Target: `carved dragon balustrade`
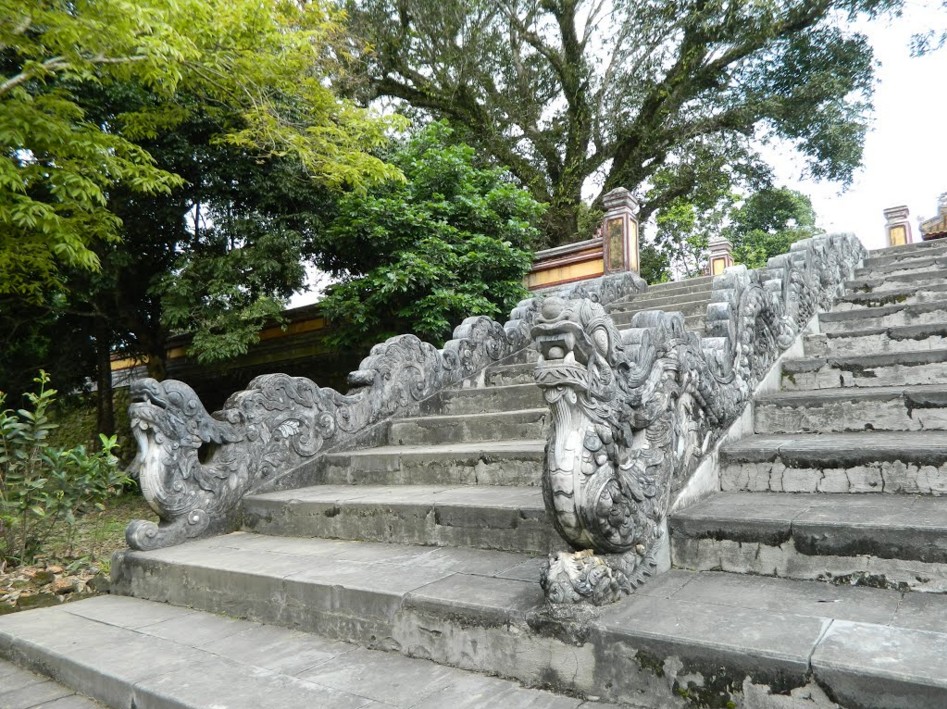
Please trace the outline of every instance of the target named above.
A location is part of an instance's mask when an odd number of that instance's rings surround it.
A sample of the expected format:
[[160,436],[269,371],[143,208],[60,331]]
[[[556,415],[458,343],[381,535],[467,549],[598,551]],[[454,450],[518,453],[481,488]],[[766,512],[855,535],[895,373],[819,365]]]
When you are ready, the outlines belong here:
[[[504,326],[486,316],[466,318],[441,351],[411,335],[398,336],[375,346],[348,380],[353,389],[344,395],[303,378],[274,373],[255,378],[246,389],[231,396],[220,412],[209,414],[192,388],[180,381],[144,379],[131,385],[130,423],[139,451],[129,470],[138,477],[146,500],[159,517],[159,523],[136,519],[125,529],[128,546],[141,550],[170,546],[198,536],[226,531],[233,526],[233,513],[244,494],[290,473],[327,450],[355,446],[371,427],[387,418],[406,414],[413,406],[444,388],[478,376],[485,367],[531,345],[530,330],[537,313],[537,300],[522,301]],[[566,290],[569,297],[590,297],[605,303],[647,287],[636,274],[618,274]]]
[[852,235],[831,235],[796,242],[789,253],[770,260],[766,268],[753,271],[734,266],[715,279],[707,317],[707,338],[685,331],[681,314],[652,311],[636,313],[630,329],[620,333],[600,304],[584,299],[547,298],[542,305],[531,334],[542,357],[534,375],[551,409],[553,421],[546,452],[543,486],[546,507],[558,531],[575,551],[551,556],[541,579],[548,600],[555,603],[608,603],[633,590],[657,570],[667,545],[666,518],[672,500],[686,483],[703,455],[710,450],[745,407],[757,383],[817,311],[828,309],[842,290],[844,281],[865,255],[864,246]]

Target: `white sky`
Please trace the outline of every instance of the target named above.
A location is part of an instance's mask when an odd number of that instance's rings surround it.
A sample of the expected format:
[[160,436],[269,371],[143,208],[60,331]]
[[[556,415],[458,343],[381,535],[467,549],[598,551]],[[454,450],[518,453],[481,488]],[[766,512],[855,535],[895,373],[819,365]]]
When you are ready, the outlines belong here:
[[843,193],[835,183],[818,183],[799,179],[802,163],[785,162],[776,166],[778,182],[810,195],[821,227],[830,232],[843,231],[855,233],[869,249],[885,246],[883,208],[907,204],[915,240],[920,240],[918,219],[936,216],[938,195],[947,191],[947,47],[923,57],[915,58],[910,55],[911,34],[929,29],[947,29],[947,14],[938,1],[908,0],[904,15],[896,20],[866,23],[863,30],[869,37],[881,66],[876,70],[879,81],[874,97],[875,110],[872,129],[866,139],[863,163],[850,188]]

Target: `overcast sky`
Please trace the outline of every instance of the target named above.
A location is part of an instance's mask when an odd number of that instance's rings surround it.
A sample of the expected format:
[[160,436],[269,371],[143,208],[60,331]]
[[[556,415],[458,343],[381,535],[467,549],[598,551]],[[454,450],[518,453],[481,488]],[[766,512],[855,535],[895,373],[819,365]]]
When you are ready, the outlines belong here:
[[916,32],[947,27],[947,14],[938,1],[908,0],[904,16],[892,21],[877,21],[864,26],[881,64],[877,73],[879,81],[874,98],[875,110],[872,129],[866,140],[863,166],[848,191],[840,192],[838,185],[799,180],[801,165],[787,162],[777,166],[777,175],[785,185],[811,195],[820,226],[831,232],[848,231],[855,233],[869,249],[885,246],[883,208],[904,204],[908,206],[915,240],[920,240],[918,217],[929,218],[936,215],[938,195],[947,191],[947,47],[919,59],[910,56],[910,36]]

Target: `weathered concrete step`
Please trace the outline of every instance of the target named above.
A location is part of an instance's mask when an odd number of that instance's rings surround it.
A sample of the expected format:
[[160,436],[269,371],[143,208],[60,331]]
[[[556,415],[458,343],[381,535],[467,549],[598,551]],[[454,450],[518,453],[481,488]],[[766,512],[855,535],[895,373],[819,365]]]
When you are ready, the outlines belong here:
[[695,570],[715,570],[824,581],[839,584],[943,592],[947,591],[947,498],[939,497],[726,492],[718,494],[672,516],[669,523],[672,542],[672,562],[676,567]]
[[887,257],[894,255],[902,255],[906,257],[912,257],[916,254],[921,253],[932,253],[942,249],[947,249],[947,240],[934,240],[930,241],[921,241],[906,245],[886,247],[869,251],[869,258]]
[[850,310],[835,311],[819,314],[820,330],[825,333],[858,330],[863,330],[869,328],[918,325],[937,323],[947,323],[947,300],[937,300],[927,302],[910,304],[906,303]]
[[937,269],[918,271],[907,271],[903,273],[890,273],[874,276],[863,276],[845,282],[845,288],[847,292],[882,292],[889,290],[901,288],[906,284],[912,284],[916,286],[938,285],[945,281],[945,273],[943,269]]
[[706,313],[707,305],[711,302],[707,299],[699,299],[677,304],[660,307],[652,307],[648,304],[643,304],[639,307],[630,307],[625,310],[612,313],[611,316],[615,324],[620,328],[623,326],[630,325],[633,318],[637,313],[653,310],[662,310],[666,312],[680,312],[686,319],[695,316],[699,316],[702,320]]
[[839,357],[820,357],[785,361],[782,365],[781,380],[783,389],[795,391],[842,387],[906,386],[947,383],[947,348],[923,351],[896,352],[874,355]]
[[[946,635],[927,628],[942,628],[947,615],[944,595],[903,594],[881,589],[841,587],[781,579],[673,571],[651,580],[635,595],[584,617],[561,622],[547,610],[536,578],[541,560],[483,552],[455,557],[457,550],[439,549],[426,559],[417,548],[332,542],[315,543],[279,553],[268,550],[273,540],[253,535],[230,535],[160,551],[127,553],[113,561],[114,588],[120,592],[312,631],[458,666],[638,706],[679,706],[682,691],[706,704],[742,703],[739,693],[751,677],[747,706],[762,706],[769,688],[797,699],[814,692],[829,707],[820,685],[845,706],[942,707],[947,700],[947,679],[942,671]],[[878,647],[888,648],[880,662]]]
[[855,278],[882,278],[892,275],[898,275],[915,272],[938,270],[943,271],[947,266],[947,253],[941,250],[924,253],[919,253],[908,258],[894,259],[886,259],[880,262],[870,263],[854,271]]
[[102,704],[80,694],[48,677],[23,669],[11,662],[0,660],[0,706],[4,709],[105,709]]
[[547,517],[541,491],[538,487],[460,486],[377,486],[321,485],[292,490],[248,496],[242,502],[243,529],[261,534],[438,546],[453,546],[530,553],[545,553],[563,545]]
[[[595,704],[545,691],[525,688],[516,683],[389,652],[377,651],[311,634],[128,597],[105,596],[10,616],[0,622],[1,652],[83,691],[116,708],[171,709],[226,707],[233,709],[291,709],[299,707],[358,708],[406,707],[432,709],[448,706],[526,706],[553,709],[572,709]],[[39,706],[55,709],[92,709],[103,705],[74,696]],[[15,709],[37,706],[3,701],[19,674],[4,675],[0,668],[0,707]]]
[[[445,390],[420,403],[420,413],[424,415],[454,415],[473,414],[538,408],[545,405],[542,390],[533,383],[532,374],[533,365],[517,365],[524,371],[530,371],[530,380],[523,384],[505,386],[493,385],[481,388],[474,388]],[[489,369],[487,379],[489,380]]]
[[888,431],[947,430],[947,384],[908,387],[879,387],[824,389],[807,392],[779,392],[756,397],[754,411],[756,433],[819,433],[869,430]]
[[873,292],[854,292],[846,294],[839,299],[832,308],[834,312],[892,305],[921,303],[941,300],[945,300],[947,292],[947,282],[933,284],[927,284],[919,286],[911,285],[898,286],[885,291]]
[[720,450],[721,486],[722,491],[856,493],[947,494],[947,432],[937,431],[907,432],[877,432],[854,433],[754,435],[724,446]]
[[533,374],[536,365],[532,363],[508,365],[495,365],[487,369],[485,376],[486,387],[511,387],[515,385],[532,384],[542,398],[541,390],[535,386]]
[[389,444],[394,445],[420,445],[544,438],[550,410],[546,407],[513,411],[501,411],[485,413],[438,416],[430,416],[392,421],[389,428]]
[[844,332],[811,334],[805,336],[804,345],[806,355],[810,357],[840,357],[892,353],[915,352],[927,350],[947,349],[947,323],[935,323],[923,325],[871,328]]
[[314,484],[396,485],[429,484],[492,485],[540,485],[545,439],[523,440],[496,441],[420,446],[385,446],[325,455],[320,458],[309,478]]
[[632,300],[614,303],[606,307],[606,312],[615,313],[647,309],[676,309],[669,307],[696,302],[710,302],[712,290],[709,286],[698,290],[689,290],[677,295],[655,295],[646,293],[637,296]]

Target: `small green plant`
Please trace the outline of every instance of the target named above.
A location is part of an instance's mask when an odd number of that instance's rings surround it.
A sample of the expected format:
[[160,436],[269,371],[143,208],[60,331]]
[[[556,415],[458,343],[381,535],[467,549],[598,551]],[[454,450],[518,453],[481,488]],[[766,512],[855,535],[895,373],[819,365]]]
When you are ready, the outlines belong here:
[[56,400],[56,390],[48,388],[49,376],[44,370],[34,379],[39,391],[27,394],[29,407],[17,410],[4,409],[6,395],[0,391],[0,561],[15,564],[31,562],[49,537],[64,524],[70,537],[76,525],[76,514],[102,508],[104,500],[120,493],[128,478],[119,469],[113,451],[117,446],[116,436],[99,435],[101,450],[90,453],[83,444],[65,450],[51,445],[48,438],[57,425],[52,421],[49,413]]

